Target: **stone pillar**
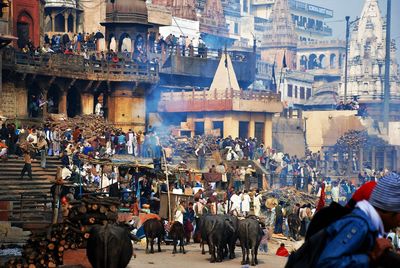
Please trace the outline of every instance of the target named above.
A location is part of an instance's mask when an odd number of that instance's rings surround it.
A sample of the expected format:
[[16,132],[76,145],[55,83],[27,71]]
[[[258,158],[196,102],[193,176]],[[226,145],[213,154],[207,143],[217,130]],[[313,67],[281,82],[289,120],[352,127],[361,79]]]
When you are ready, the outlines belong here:
[[70,15],[66,12],[64,12],[64,32],[67,33],[68,33],[68,15]]
[[75,10],[74,9],[72,13],[73,17],[73,32],[76,33],[77,31],[77,24],[76,26],[77,19],[77,15]]
[[394,165],[395,165],[393,169],[394,170],[399,170],[400,168],[400,148],[399,146],[395,146],[395,150]]
[[264,127],[264,143],[265,147],[269,147],[272,148],[272,114],[266,114],[265,118]]
[[234,139],[239,136],[239,122],[237,118],[231,113],[226,113],[224,117],[224,131],[223,136],[226,137],[230,136]]
[[372,146],[371,151],[371,167],[372,169],[376,169],[376,147],[374,146]]
[[93,114],[94,108],[94,98],[93,94],[86,92],[81,94],[82,106],[82,114],[86,115],[91,114]]
[[67,91],[63,91],[65,90],[61,91],[59,103],[59,112],[60,114],[64,114],[67,115]]
[[51,20],[51,30],[54,34],[55,30],[55,13],[53,12],[52,11],[50,16]]
[[43,106],[43,118],[46,118],[48,114],[48,106],[47,99],[48,89],[43,89],[43,93],[45,104]]
[[209,117],[205,117],[204,122],[204,128],[205,134],[210,134],[212,129],[213,129],[213,125],[212,121]]
[[145,96],[140,94],[135,94],[138,90],[137,88],[133,89],[134,85],[133,83],[119,83],[115,85],[114,90],[111,95],[109,99],[108,106],[108,116],[109,122],[114,124],[116,127],[121,128],[126,131],[131,128],[137,131],[141,130],[144,131],[146,122],[146,109]]
[[254,119],[251,118],[249,122],[249,130],[248,137],[250,137],[254,138],[255,136],[255,123]]
[[384,147],[383,154],[383,167],[381,168],[385,169],[387,166],[388,168],[387,159],[388,161],[387,156],[387,147]]
[[359,151],[359,160],[358,158],[359,162],[358,164],[359,168],[359,171],[362,171],[363,167],[363,163],[364,151],[362,147],[361,147]]

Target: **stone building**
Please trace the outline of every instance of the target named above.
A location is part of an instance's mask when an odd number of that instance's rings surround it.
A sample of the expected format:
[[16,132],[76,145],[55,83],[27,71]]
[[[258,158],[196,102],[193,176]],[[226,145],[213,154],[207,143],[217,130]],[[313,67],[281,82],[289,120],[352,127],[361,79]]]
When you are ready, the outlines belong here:
[[43,26],[44,0],[14,0],[11,2],[12,6],[12,22],[10,30],[14,36],[18,37],[18,41],[13,42],[20,48],[22,48],[28,43],[29,39],[35,47],[39,46],[43,37]]
[[49,36],[53,36],[55,34],[61,34],[68,33],[75,34],[83,31],[82,22],[82,10],[78,8],[77,1],[75,0],[47,0],[45,4],[45,31]]
[[[358,96],[361,102],[382,102],[384,91],[385,55],[386,23],[382,16],[377,0],[366,0],[362,12],[360,19],[355,23],[351,33],[351,37],[349,49],[348,68],[347,99],[351,99],[354,96]],[[396,48],[394,42],[392,42],[391,51],[391,58],[390,71],[391,76],[390,80],[391,90],[390,94],[393,101],[400,97],[400,77],[395,55]],[[339,93],[341,98],[344,99],[345,89],[344,76],[343,74]]]
[[261,59],[269,63],[276,63],[277,70],[283,68],[284,57],[286,65],[290,69],[296,69],[297,38],[295,31],[288,4],[288,0],[276,0],[271,15],[269,24],[260,48],[261,50]]
[[161,116],[165,119],[177,123],[180,134],[189,136],[206,134],[225,137],[230,136],[234,138],[239,137],[245,138],[250,137],[256,137],[263,142],[267,146],[272,146],[272,118],[275,113],[280,113],[283,107],[280,98],[279,94],[269,93],[261,91],[245,91],[240,89],[236,77],[229,54],[223,53],[213,81],[209,89],[177,92],[166,92],[162,93],[158,105],[158,110]]

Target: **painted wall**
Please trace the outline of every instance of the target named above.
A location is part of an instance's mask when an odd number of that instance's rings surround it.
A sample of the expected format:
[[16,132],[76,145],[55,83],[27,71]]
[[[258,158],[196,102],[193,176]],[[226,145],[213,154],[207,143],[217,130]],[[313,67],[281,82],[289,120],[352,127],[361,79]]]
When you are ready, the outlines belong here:
[[[40,31],[41,27],[40,22],[41,21],[40,14],[40,0],[12,0],[13,8],[13,35],[18,37],[17,29],[17,25],[18,21],[30,24],[29,31],[30,31],[29,35],[35,47],[40,45]],[[14,45],[17,45],[17,42],[15,40]]]

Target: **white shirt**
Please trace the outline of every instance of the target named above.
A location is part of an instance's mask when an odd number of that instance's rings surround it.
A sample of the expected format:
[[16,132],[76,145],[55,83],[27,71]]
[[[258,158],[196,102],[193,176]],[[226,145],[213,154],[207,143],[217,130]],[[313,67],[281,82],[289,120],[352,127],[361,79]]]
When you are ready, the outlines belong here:
[[251,200],[249,195],[247,194],[243,194],[242,196],[242,200],[243,198],[241,205],[242,203],[242,212],[249,212],[250,210],[250,202]]
[[237,210],[238,212],[240,209],[241,198],[236,194],[233,194],[230,199],[231,203],[231,211]]

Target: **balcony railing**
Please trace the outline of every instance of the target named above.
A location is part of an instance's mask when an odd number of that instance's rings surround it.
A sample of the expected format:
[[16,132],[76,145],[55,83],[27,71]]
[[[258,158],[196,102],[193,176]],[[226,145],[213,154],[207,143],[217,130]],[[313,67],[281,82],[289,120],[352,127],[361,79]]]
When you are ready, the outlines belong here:
[[86,60],[81,56],[75,55],[53,54],[46,54],[36,55],[29,53],[18,52],[12,49],[6,49],[3,53],[3,68],[14,70],[18,72],[50,76],[69,77],[75,79],[92,80],[103,81],[101,80],[118,81],[133,81],[153,83],[158,82],[159,74],[159,69],[158,64],[152,63],[138,63],[131,61],[126,61],[112,62],[104,60]]

